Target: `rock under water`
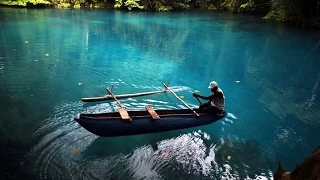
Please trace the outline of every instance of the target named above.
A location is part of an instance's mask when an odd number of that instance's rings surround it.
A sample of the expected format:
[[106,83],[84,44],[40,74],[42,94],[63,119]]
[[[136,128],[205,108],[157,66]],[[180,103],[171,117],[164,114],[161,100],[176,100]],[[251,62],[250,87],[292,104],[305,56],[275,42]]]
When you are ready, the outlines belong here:
[[304,160],[302,164],[298,165],[297,166],[292,172],[288,172],[283,169],[280,163],[277,172],[273,175],[274,179],[275,180],[302,180],[306,179],[311,180],[319,180],[320,178],[320,145],[313,153],[313,154],[308,157]]

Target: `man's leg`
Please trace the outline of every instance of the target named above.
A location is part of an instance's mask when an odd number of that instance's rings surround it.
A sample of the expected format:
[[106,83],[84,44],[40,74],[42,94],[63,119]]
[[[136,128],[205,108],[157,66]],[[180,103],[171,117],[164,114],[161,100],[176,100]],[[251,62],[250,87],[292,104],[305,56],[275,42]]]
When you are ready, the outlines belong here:
[[215,115],[222,116],[223,116],[224,113],[223,110],[222,110],[219,108],[215,106],[212,106],[212,111]]
[[199,110],[202,112],[205,108],[207,108],[211,106],[210,102],[206,102],[208,103],[204,103],[199,106]]
[[202,110],[202,112],[206,112],[211,114],[220,116],[223,115],[223,111],[218,108],[214,106],[209,105],[211,106],[207,107],[204,107]]

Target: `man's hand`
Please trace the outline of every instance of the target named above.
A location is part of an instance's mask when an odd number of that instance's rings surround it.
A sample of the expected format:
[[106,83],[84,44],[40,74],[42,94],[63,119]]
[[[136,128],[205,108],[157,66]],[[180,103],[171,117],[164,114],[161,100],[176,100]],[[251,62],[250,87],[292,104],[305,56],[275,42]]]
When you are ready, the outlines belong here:
[[194,93],[193,92],[193,97],[198,97],[198,94]]

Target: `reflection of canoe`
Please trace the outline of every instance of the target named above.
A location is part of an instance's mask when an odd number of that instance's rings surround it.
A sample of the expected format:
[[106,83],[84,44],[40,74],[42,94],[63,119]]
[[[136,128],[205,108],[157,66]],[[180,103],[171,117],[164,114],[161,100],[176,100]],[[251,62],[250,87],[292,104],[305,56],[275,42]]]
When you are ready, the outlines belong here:
[[[169,90],[163,89],[165,90],[155,91],[139,93],[130,94],[116,95],[116,97],[117,99],[133,97],[143,96],[155,94],[164,93],[169,92]],[[111,100],[114,98],[110,95],[106,95],[106,96],[99,97],[83,98],[82,99],[83,102],[95,102],[107,100]],[[175,89],[171,89],[175,92],[179,92],[184,90],[184,88],[179,88]]]
[[167,131],[179,129],[187,128],[209,124],[214,122],[224,117],[226,113],[222,116],[213,115],[208,113],[199,113],[197,109],[194,109],[201,115],[198,117],[189,109],[183,109],[179,110],[155,110],[156,114],[161,118],[159,119],[153,119],[151,114],[147,111],[127,111],[132,119],[132,123],[127,120],[123,120],[118,112],[107,113],[93,114],[80,114],[75,120],[83,127],[90,132],[99,136],[104,136],[106,137],[132,135],[151,133]]

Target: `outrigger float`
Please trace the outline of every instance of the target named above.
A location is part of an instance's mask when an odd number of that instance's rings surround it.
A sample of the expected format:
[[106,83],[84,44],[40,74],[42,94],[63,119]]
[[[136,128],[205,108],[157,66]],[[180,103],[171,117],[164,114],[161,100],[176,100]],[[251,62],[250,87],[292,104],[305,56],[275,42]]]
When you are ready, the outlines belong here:
[[82,114],[78,115],[75,119],[81,126],[90,132],[99,136],[108,137],[121,136],[142,134],[168,131],[193,127],[209,124],[217,121],[222,118],[226,115],[226,111],[221,115],[216,115],[209,113],[204,113],[200,112],[198,108],[192,108],[187,105],[183,100],[176,95],[174,91],[169,88],[166,84],[162,84],[165,86],[165,90],[172,93],[175,97],[183,103],[188,109],[172,110],[155,110],[149,105],[145,107],[147,111],[127,111],[118,100],[118,96],[114,95],[112,91],[108,88],[107,90],[112,98],[116,101],[119,106],[118,112],[105,113],[91,114]]

